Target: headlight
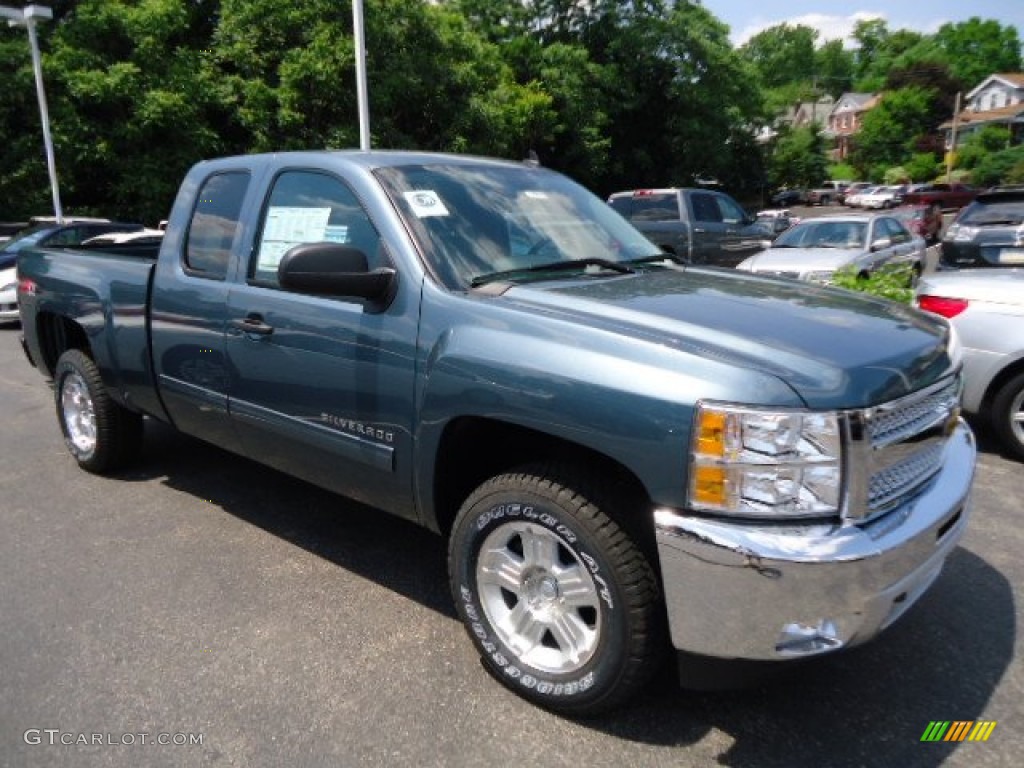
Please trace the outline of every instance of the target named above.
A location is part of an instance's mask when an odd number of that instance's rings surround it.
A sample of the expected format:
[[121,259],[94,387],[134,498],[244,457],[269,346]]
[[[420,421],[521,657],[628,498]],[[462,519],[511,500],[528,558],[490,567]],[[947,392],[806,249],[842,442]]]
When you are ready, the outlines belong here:
[[805,273],[805,281],[821,284],[829,284],[833,280],[835,272],[833,271],[813,271],[811,272]]
[[950,226],[944,237],[945,240],[950,240],[956,242],[968,242],[974,239],[980,230],[976,227],[966,226],[965,225],[953,223]]
[[715,513],[746,517],[792,518],[833,516],[839,513],[842,487],[842,446],[837,414],[833,413],[814,413],[799,411],[773,411],[701,402],[697,407],[692,440],[688,500],[692,508]]

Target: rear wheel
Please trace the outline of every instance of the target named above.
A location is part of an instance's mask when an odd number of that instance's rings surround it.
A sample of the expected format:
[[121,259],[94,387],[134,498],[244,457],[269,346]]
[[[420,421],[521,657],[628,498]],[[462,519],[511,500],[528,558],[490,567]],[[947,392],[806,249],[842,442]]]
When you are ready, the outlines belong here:
[[449,544],[450,581],[457,608],[490,673],[514,692],[549,709],[572,714],[592,714],[616,706],[642,687],[656,668],[662,647],[659,591],[653,569],[632,538],[610,517],[612,510],[622,512],[621,500],[600,482],[566,468],[535,466],[488,480],[467,499],[456,520]]
[[1024,374],[1019,374],[1003,385],[994,398],[991,412],[994,428],[1003,445],[1018,459],[1024,459]]
[[67,350],[60,358],[55,369],[55,401],[58,418],[67,448],[82,468],[95,473],[107,472],[125,465],[136,458],[141,448],[143,436],[143,420],[141,415],[128,410],[111,399],[104,386],[97,367],[93,360],[79,350]]

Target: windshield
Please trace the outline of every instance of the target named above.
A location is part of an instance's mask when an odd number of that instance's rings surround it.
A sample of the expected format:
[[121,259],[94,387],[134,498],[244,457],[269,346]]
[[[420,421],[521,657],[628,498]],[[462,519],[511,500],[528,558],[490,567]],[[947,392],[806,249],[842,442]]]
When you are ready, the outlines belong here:
[[774,241],[773,248],[783,247],[796,248],[864,248],[867,226],[865,222],[851,221],[832,221],[824,219],[817,219],[811,221],[803,222],[788,230]]
[[[402,215],[434,275],[449,288],[466,289],[486,276],[501,272],[520,279],[537,279],[567,273],[564,262],[574,262],[581,271],[599,268],[602,263],[625,263],[664,254],[606,203],[563,175],[541,168],[521,166],[439,164],[381,168],[375,173]],[[543,269],[518,274],[532,267]]]

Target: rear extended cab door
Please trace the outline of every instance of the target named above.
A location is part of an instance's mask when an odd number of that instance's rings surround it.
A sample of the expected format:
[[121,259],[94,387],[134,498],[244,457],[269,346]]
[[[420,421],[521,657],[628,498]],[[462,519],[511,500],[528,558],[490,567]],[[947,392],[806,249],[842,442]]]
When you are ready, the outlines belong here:
[[692,254],[692,238],[685,207],[678,189],[640,189],[630,193],[613,195],[609,200],[609,204],[655,244],[664,251],[672,254],[682,261],[690,261]]
[[728,195],[709,190],[687,190],[683,195],[693,233],[693,262],[713,266],[734,267],[749,256],[763,249],[772,235],[765,226],[757,223]]
[[276,281],[276,264],[290,247],[304,242],[340,242],[364,250],[371,267],[390,263],[389,248],[380,234],[380,214],[369,214],[365,201],[368,178],[349,179],[340,161],[332,170],[317,166],[318,158],[284,154],[272,157],[219,159],[192,172],[181,194],[195,202],[174,207],[155,283],[152,313],[154,358],[166,409],[179,429],[331,490],[406,517],[414,517],[411,462],[414,407],[414,361],[420,284],[416,278],[400,275],[395,296],[386,307],[369,307],[360,300],[300,294],[282,289]]

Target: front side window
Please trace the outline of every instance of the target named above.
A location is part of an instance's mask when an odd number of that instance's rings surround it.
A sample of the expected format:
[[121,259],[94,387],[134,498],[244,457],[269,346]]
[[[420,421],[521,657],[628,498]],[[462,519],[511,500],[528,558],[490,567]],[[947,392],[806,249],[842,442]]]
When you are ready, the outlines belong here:
[[221,280],[226,276],[232,244],[239,228],[239,216],[251,176],[246,172],[217,173],[209,178],[202,185],[189,227],[185,249],[185,264],[188,270],[195,275]]
[[280,261],[290,248],[303,243],[326,242],[347,245],[362,251],[371,267],[378,258],[380,236],[353,192],[338,178],[316,171],[294,170],[282,173],[275,181],[264,214],[261,229],[248,275],[253,282],[272,287],[278,287],[277,269]]

